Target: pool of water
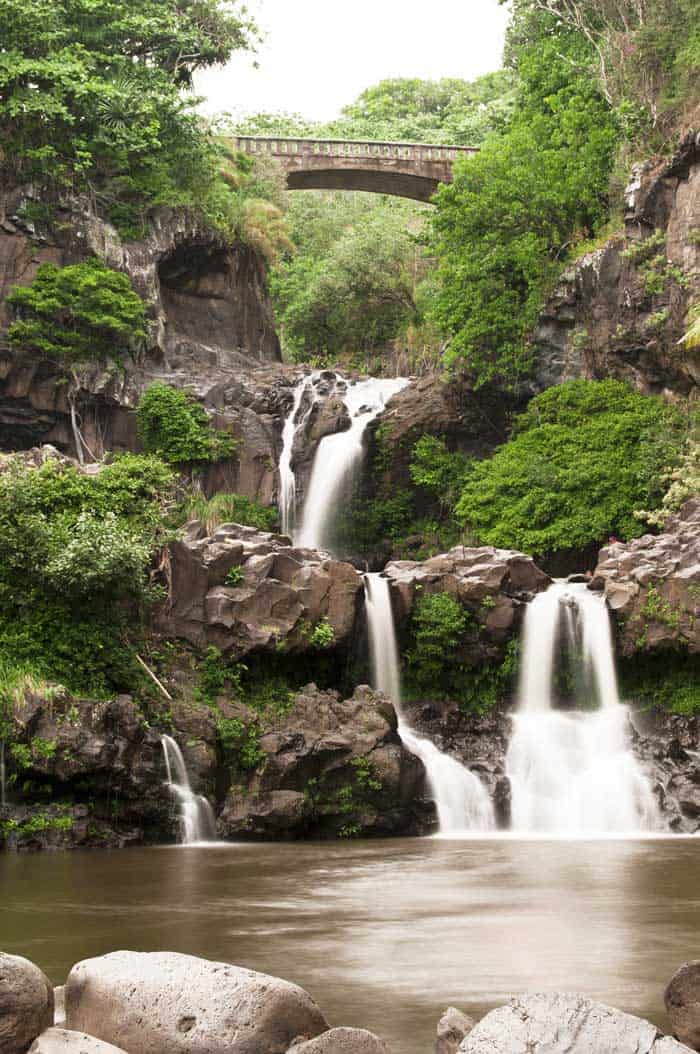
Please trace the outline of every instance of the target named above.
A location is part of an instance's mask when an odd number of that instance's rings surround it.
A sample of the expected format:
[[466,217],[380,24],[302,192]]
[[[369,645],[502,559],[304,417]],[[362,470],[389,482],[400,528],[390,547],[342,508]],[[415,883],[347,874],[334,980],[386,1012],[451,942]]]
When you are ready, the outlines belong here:
[[430,1054],[436,1023],[447,1004],[478,1016],[517,993],[540,990],[576,991],[652,1019],[664,1028],[663,989],[674,970],[686,959],[700,957],[700,840],[677,838],[640,840],[546,841],[492,838],[474,841],[416,840],[195,847],[0,856],[0,948],[32,958],[58,985],[75,961],[117,949],[180,951],[239,964],[290,979],[310,991],[331,1023],[366,1027],[385,1037],[395,1054]]

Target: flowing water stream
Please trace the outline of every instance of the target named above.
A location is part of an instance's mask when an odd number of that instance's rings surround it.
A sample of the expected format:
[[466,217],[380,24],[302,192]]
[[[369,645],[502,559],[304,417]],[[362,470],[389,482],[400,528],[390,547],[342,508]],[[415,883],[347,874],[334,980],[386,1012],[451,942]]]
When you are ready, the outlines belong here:
[[161,737],[167,775],[167,782],[171,793],[179,805],[180,811],[181,843],[188,845],[216,841],[216,824],[213,809],[205,797],[194,793],[191,788],[186,766],[180,748],[174,739],[166,734]]
[[[511,782],[513,830],[524,832],[553,832],[567,835],[629,833],[655,830],[662,826],[649,781],[628,746],[627,711],[619,699],[609,618],[604,598],[581,584],[557,582],[528,605],[525,620],[519,710],[514,717],[514,727],[505,767]],[[554,688],[558,676],[568,673],[568,690],[578,707],[575,711],[559,709]]]
[[444,835],[458,835],[492,830],[495,826],[494,810],[488,792],[478,777],[457,760],[439,750],[429,739],[420,736],[408,725],[402,710],[401,675],[389,580],[379,574],[366,574],[365,579],[365,595],[374,686],[390,698],[394,704],[398,718],[398,732],[406,748],[423,762],[438,814],[440,833]]

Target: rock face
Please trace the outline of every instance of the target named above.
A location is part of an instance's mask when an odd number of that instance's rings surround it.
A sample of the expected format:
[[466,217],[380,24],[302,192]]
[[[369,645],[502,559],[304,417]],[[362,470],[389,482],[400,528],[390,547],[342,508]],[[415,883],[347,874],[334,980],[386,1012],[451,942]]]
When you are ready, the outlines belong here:
[[512,1000],[509,1005],[493,1011],[479,1022],[459,1047],[460,1054],[555,1054],[687,1054],[687,1048],[668,1037],[662,1037],[654,1025],[644,1020],[579,996],[556,993],[531,995]]
[[[700,245],[694,235],[700,223],[700,137],[689,136],[672,162],[637,167],[628,191],[625,230],[597,250],[583,257],[562,276],[559,286],[546,305],[532,338],[535,354],[535,390],[578,377],[597,379],[611,377],[626,380],[644,392],[687,396],[700,380],[700,353],[688,349],[680,350],[677,344],[687,329],[687,312],[700,289]],[[640,242],[656,233],[657,242],[639,253]],[[653,258],[652,269],[663,277],[651,283],[646,274]]]
[[328,1023],[306,992],[286,981],[235,966],[173,953],[152,953],[117,952],[98,958],[86,960],[73,967],[66,983],[67,1028],[82,1031],[135,1054],[285,1054],[294,1039],[301,1037],[311,1039],[328,1029]]
[[665,1005],[675,1037],[694,1051],[700,1050],[700,960],[686,963],[675,972],[665,991]]
[[335,1028],[312,1040],[294,1046],[290,1049],[289,1054],[389,1054],[386,1044],[375,1035],[365,1030],[348,1028]]
[[432,824],[433,806],[425,801],[425,776],[422,763],[404,748],[398,736],[396,716],[392,704],[381,694],[359,686],[351,699],[343,700],[336,691],[321,692],[312,684],[296,696],[290,710],[259,742],[266,757],[243,793],[237,786],[230,789],[218,826],[226,838],[323,837],[412,833]]
[[171,601],[158,619],[158,628],[167,635],[181,637],[198,646],[213,645],[237,658],[254,650],[274,652],[281,647],[291,655],[314,650],[313,629],[325,619],[333,630],[333,648],[347,649],[351,641],[362,590],[362,578],[351,565],[331,560],[314,551],[294,548],[287,538],[232,524],[223,525],[209,538],[201,524],[195,522],[189,526],[182,539],[170,545]]
[[25,958],[0,952],[0,1050],[5,1054],[24,1054],[38,1035],[51,1026],[53,1019],[53,989],[48,979],[39,968]]
[[662,815],[671,830],[682,833],[697,833],[700,829],[700,718],[671,714],[658,709],[651,710],[630,711],[631,749],[643,762],[651,778]]
[[641,651],[674,650],[683,649],[692,654],[700,653],[700,504],[700,498],[687,501],[678,515],[669,519],[663,533],[657,536],[647,535],[628,543],[616,543],[601,550],[592,585],[603,590],[618,627],[622,653],[627,656]]
[[[29,695],[15,709],[15,745],[22,751],[20,777],[50,789],[52,798],[73,797],[85,804],[64,805],[25,805],[9,802],[0,813],[9,822],[5,843],[8,848],[34,849],[91,846],[119,846],[145,841],[174,840],[177,828],[176,809],[164,782],[165,774],[160,735],[146,727],[142,715],[130,696],[120,696],[109,702],[91,702],[74,698],[64,693],[48,699]],[[13,773],[14,755],[8,755],[8,774]]]
[[456,1054],[461,1043],[474,1027],[474,1021],[467,1015],[453,1007],[449,1007],[437,1025],[437,1035],[435,1049],[435,1054]]
[[84,1033],[54,1027],[46,1030],[32,1045],[28,1054],[127,1054],[123,1050]]

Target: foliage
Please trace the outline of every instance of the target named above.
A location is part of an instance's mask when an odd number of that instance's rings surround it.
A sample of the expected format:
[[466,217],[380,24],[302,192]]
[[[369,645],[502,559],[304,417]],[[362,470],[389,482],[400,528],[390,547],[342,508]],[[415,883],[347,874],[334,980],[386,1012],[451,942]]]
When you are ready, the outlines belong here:
[[449,452],[444,440],[436,436],[426,434],[421,437],[414,446],[410,469],[410,473],[413,483],[426,490],[437,499],[443,508],[450,508],[454,506],[468,470],[468,462],[460,452]]
[[232,436],[213,427],[209,417],[204,409],[189,392],[174,388],[162,382],[155,382],[142,394],[137,411],[138,432],[145,451],[158,456],[170,464],[178,464],[219,461],[232,457],[236,448],[236,442]]
[[87,475],[51,460],[38,468],[27,467],[20,458],[9,459],[0,473],[0,546],[4,556],[0,571],[0,662],[29,667],[40,677],[60,682],[72,690],[102,697],[112,690],[132,690],[141,683],[141,674],[128,641],[139,633],[132,609],[148,601],[147,570],[152,554],[161,543],[163,507],[171,496],[175,479],[165,465],[153,458],[129,455],[101,468],[97,475]]
[[456,654],[463,642],[463,638],[471,620],[469,612],[452,596],[446,593],[423,595],[416,601],[411,620],[412,647],[406,655],[408,665],[407,676],[410,694],[426,694],[433,698],[441,697],[449,690],[450,664],[454,662]]
[[634,659],[623,661],[620,667],[621,693],[624,699],[649,707],[654,707],[687,716],[692,716],[700,713],[700,670],[697,656],[690,656],[679,652],[661,655],[635,655]]
[[616,381],[595,382],[579,380],[553,387],[536,397],[516,422],[514,437],[487,460],[473,464],[466,479],[456,511],[459,518],[483,543],[540,554],[604,541],[611,533],[627,540],[641,532],[633,511],[641,505],[656,509],[663,496],[662,478],[669,465],[678,461],[684,438],[683,420],[679,412]]
[[233,51],[250,46],[255,28],[238,4],[209,0],[184,5],[176,0],[64,0],[59,4],[40,0],[4,0],[0,8],[0,131],[4,148],[0,160],[0,182],[5,186],[31,182],[50,193],[70,189],[88,192],[93,202],[126,230],[133,227],[155,205],[203,204],[219,182],[215,139],[193,110],[193,98],[187,94],[197,71],[226,61]]
[[691,351],[700,347],[700,302],[695,302],[691,307],[688,314],[690,324],[688,329],[683,338],[683,345]]
[[223,523],[234,523],[253,527],[266,532],[274,531],[278,525],[278,514],[275,508],[264,506],[243,495],[220,491],[208,500],[200,493],[189,494],[178,508],[174,517],[178,525],[197,519],[203,523],[208,534],[212,534]]
[[511,384],[530,370],[532,356],[526,338],[561,268],[568,243],[606,220],[606,191],[618,137],[614,116],[589,73],[590,48],[585,39],[553,17],[533,10],[536,5],[525,0],[515,8],[511,31],[511,61],[518,75],[518,106],[506,132],[487,138],[479,155],[456,163],[454,183],[438,191],[432,244],[439,261],[440,290],[432,314],[451,340],[447,361],[468,368],[478,386],[493,380]]
[[128,277],[106,266],[97,259],[88,262],[60,267],[47,263],[40,265],[31,285],[15,287],[7,299],[19,317],[8,328],[8,340],[12,348],[33,351],[57,363],[70,365],[80,361],[110,358],[118,359],[145,338],[145,309],[142,300],[134,291]]
[[333,644],[335,639],[334,630],[327,618],[323,617],[312,627],[310,627],[308,634],[308,641],[311,647],[321,650],[329,649]]
[[663,528],[670,516],[679,511],[687,500],[700,495],[700,437],[699,439],[697,425],[687,440],[678,464],[670,471],[663,474],[662,481],[667,487],[659,508],[653,511],[640,511],[635,514],[638,518],[654,527]]

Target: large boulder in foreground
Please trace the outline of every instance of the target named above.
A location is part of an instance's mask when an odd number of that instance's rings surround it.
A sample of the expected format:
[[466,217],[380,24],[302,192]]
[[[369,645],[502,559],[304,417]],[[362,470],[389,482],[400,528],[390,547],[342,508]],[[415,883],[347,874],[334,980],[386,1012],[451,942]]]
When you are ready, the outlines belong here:
[[310,1041],[295,1045],[290,1049],[289,1054],[389,1054],[386,1044],[374,1034],[365,1030],[350,1028],[335,1028]]
[[686,963],[675,972],[665,991],[665,1006],[675,1036],[693,1050],[700,1051],[700,959]]
[[627,543],[616,542],[601,550],[592,584],[594,588],[602,589],[617,624],[623,654],[628,656],[640,651],[648,652],[684,649],[693,654],[700,653],[700,508],[700,497],[687,502],[676,516],[670,517],[660,535],[646,535]]
[[434,812],[430,804],[421,805],[426,790],[423,763],[405,749],[397,733],[397,719],[392,703],[381,694],[365,686],[358,687],[351,698],[343,700],[337,691],[321,691],[312,683],[296,695],[288,712],[279,716],[259,742],[265,756],[247,787],[232,786],[219,821],[219,831],[225,838],[316,837],[335,837],[339,834],[385,835],[414,833],[432,820]]
[[491,1012],[479,1022],[459,1047],[460,1054],[688,1054],[688,1048],[668,1037],[663,1037],[656,1027],[648,1021],[576,995],[555,993],[530,995],[514,999],[507,1005]]
[[314,651],[313,630],[324,619],[333,630],[333,647],[349,647],[362,590],[362,576],[349,564],[336,561],[319,552],[293,547],[288,538],[233,524],[222,525],[209,537],[200,522],[194,521],[170,547],[171,595],[167,608],[159,615],[158,627],[165,635],[184,638],[196,646],[214,646],[238,659],[254,650],[275,652],[282,646],[287,654]]
[[284,1054],[297,1037],[313,1038],[329,1028],[319,1008],[304,990],[278,978],[224,963],[219,963],[176,953],[140,953],[121,951],[81,962],[72,968],[66,984],[66,1028],[83,1031],[134,1054]]
[[57,1027],[46,1030],[32,1045],[28,1054],[126,1054],[123,1050],[86,1034]]
[[52,1025],[54,1009],[53,988],[49,980],[38,967],[25,958],[0,952],[0,1051],[4,1054],[24,1054],[37,1036]]

